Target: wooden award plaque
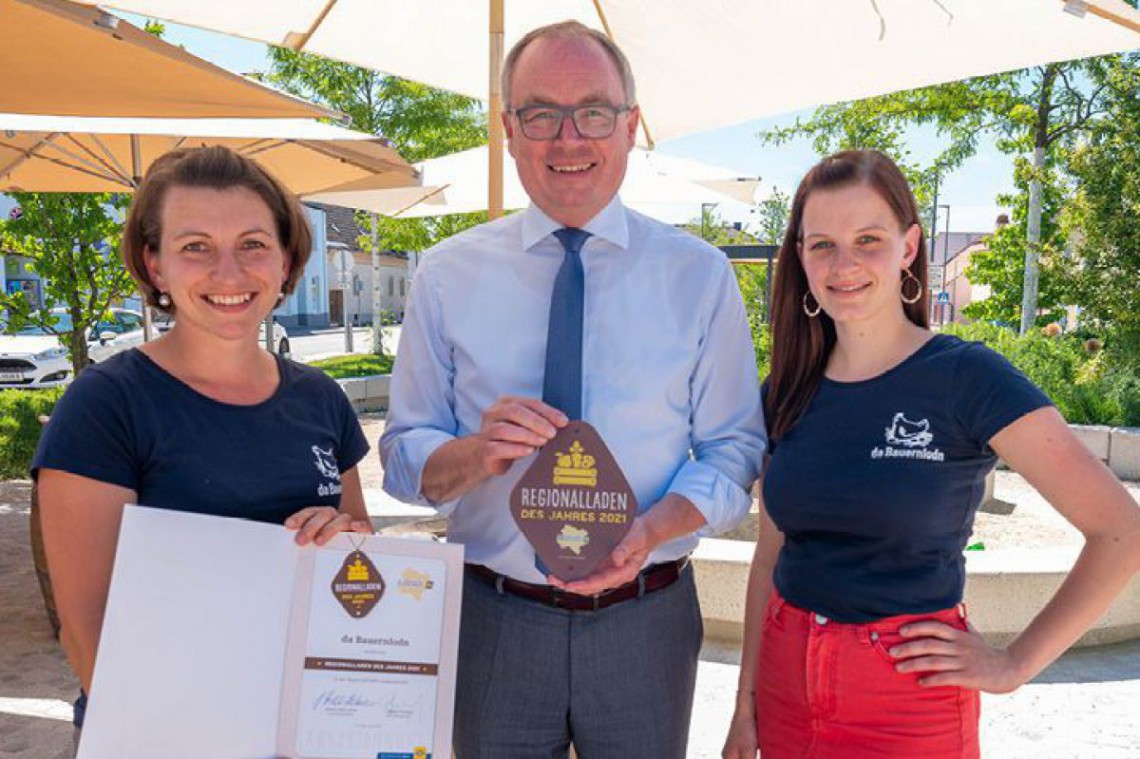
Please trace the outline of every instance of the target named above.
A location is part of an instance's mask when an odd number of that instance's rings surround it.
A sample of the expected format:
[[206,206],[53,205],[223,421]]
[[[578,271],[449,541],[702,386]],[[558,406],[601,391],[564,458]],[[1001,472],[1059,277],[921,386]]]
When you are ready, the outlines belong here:
[[534,548],[538,557],[552,575],[567,582],[587,577],[604,561],[629,530],[638,511],[636,497],[614,458],[595,429],[585,421],[571,421],[543,448],[512,491],[510,505],[515,521]]

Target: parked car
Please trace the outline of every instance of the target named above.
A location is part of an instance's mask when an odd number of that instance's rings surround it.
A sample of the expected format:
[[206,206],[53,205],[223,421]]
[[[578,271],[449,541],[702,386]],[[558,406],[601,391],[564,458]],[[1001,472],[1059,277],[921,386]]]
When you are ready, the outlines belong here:
[[[285,328],[273,318],[273,338],[271,344],[273,351],[285,357],[289,357],[290,349],[289,337]],[[159,312],[154,316],[153,323],[156,330],[156,334],[160,335],[168,331],[173,327],[174,321],[173,315],[166,314]],[[257,341],[264,346],[265,336],[264,322],[261,322]]]
[[[273,324],[273,334],[271,345],[274,352],[284,357],[289,357],[290,353],[290,345],[288,335],[286,330],[274,317],[272,322]],[[259,331],[258,341],[264,345],[265,339],[265,331],[264,322],[262,322]]]
[[[72,380],[72,365],[67,350],[57,336],[38,326],[29,326],[14,333],[0,335],[0,388],[45,388],[66,384]],[[117,353],[143,344],[142,313],[127,309],[111,308],[109,318],[102,320],[90,330],[87,337],[89,362],[96,363],[104,361]],[[285,328],[274,320],[272,345],[277,354],[288,357],[290,350],[289,338]],[[70,316],[64,309],[54,309],[52,313],[56,318],[55,329],[60,332],[70,331],[71,323]],[[168,331],[173,321],[155,319],[156,335]],[[263,324],[259,332],[259,340],[264,342],[265,332]]]
[[[38,326],[30,326],[11,334],[0,335],[0,388],[44,388],[65,384],[72,379],[72,366],[67,350],[57,336]],[[91,329],[87,336],[89,360],[93,362],[102,361],[117,353],[143,343],[142,314],[126,309],[112,308],[110,318],[102,320]],[[70,315],[62,309],[56,309],[52,312],[56,319],[55,329],[60,332],[71,331]]]

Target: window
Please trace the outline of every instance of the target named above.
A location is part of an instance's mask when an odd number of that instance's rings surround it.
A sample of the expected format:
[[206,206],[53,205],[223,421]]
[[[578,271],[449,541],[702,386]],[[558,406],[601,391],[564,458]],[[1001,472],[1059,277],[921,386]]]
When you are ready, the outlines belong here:
[[388,293],[389,297],[394,296],[395,278],[389,275],[388,280]]
[[401,277],[400,280],[399,292],[401,297],[405,296],[405,291],[406,283],[405,279]]

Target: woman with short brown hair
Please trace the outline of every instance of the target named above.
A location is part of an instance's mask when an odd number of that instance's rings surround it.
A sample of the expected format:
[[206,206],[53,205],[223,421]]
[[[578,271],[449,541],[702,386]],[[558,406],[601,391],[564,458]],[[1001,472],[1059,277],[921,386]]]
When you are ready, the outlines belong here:
[[[298,202],[257,164],[223,147],[177,150],[158,159],[143,180],[128,215],[123,250],[125,261],[148,302],[176,316],[173,327],[164,336],[85,370],[60,400],[39,444],[31,472],[38,481],[46,552],[62,624],[61,641],[85,692],[90,690],[122,508],[130,504],[276,523],[297,531],[297,544],[323,543],[342,530],[371,532],[356,465],[369,449],[353,409],[337,384],[321,372],[263,351],[258,344],[259,325],[295,286],[308,258],[312,238]],[[81,727],[86,695],[76,704],[76,725]]]

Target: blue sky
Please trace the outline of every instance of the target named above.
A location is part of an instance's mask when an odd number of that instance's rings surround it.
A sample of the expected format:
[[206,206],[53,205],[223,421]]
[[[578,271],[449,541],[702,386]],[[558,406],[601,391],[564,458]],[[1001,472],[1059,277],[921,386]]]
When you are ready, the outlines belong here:
[[[743,176],[760,176],[766,191],[774,185],[790,196],[801,177],[819,158],[805,139],[778,147],[763,146],[755,136],[762,130],[790,124],[798,114],[788,114],[667,141],[658,145],[659,151],[731,169]],[[1011,188],[1012,161],[989,142],[983,142],[977,154],[944,182],[938,203],[949,205],[949,229],[956,232],[990,232],[999,209],[995,197]],[[183,46],[192,53],[238,73],[262,71],[268,68],[265,45],[169,23],[164,39]],[[934,156],[938,149],[937,135],[930,129],[914,129],[909,135],[909,147],[918,161]],[[946,229],[946,212],[944,208],[939,215],[939,232]],[[141,26],[145,19],[125,14],[128,20]],[[748,222],[747,215],[729,219]]]

